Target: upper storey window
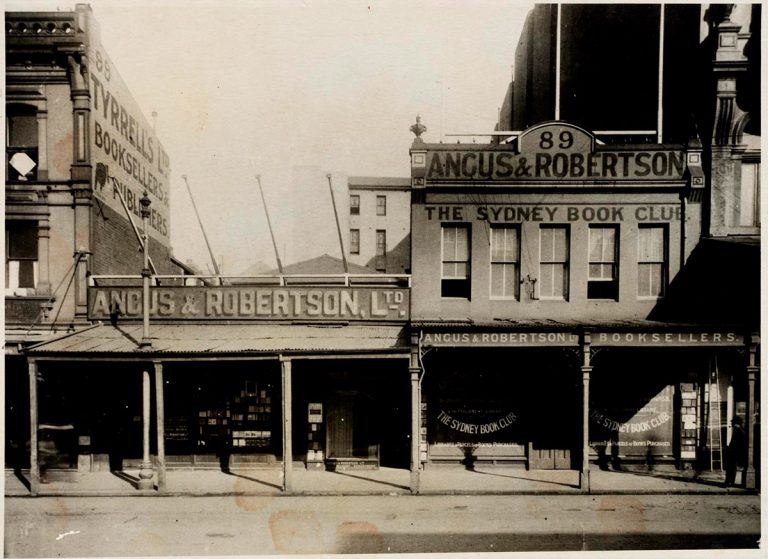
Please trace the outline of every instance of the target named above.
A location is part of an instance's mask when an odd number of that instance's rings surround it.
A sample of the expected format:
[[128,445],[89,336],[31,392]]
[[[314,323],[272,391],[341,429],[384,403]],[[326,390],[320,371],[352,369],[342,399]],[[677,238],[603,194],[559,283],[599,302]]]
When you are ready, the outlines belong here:
[[6,175],[8,181],[28,181],[37,179],[38,153],[38,129],[36,113],[36,108],[27,105],[9,104],[7,108],[6,129]]
[[350,195],[350,215],[360,215],[360,195]]
[[469,239],[469,228],[464,226],[443,225],[442,230],[442,250],[441,297],[470,298],[470,257],[471,251]]
[[386,196],[380,195],[376,197],[376,216],[386,216]]
[[519,294],[519,280],[520,240],[518,227],[504,227],[492,226],[491,231],[491,298],[500,298],[517,299]]
[[657,226],[640,226],[638,233],[638,297],[661,297],[665,294],[668,272],[667,232],[665,227]]
[[569,231],[567,227],[557,226],[555,227],[541,227],[540,232],[540,299],[567,299],[569,284]]
[[588,299],[618,299],[618,270],[617,263],[618,257],[617,228],[612,226],[594,226],[589,228],[589,266]]
[[38,233],[37,222],[28,221],[7,221],[5,231],[5,250],[6,256],[5,269],[6,295],[26,295],[36,287],[38,278]]

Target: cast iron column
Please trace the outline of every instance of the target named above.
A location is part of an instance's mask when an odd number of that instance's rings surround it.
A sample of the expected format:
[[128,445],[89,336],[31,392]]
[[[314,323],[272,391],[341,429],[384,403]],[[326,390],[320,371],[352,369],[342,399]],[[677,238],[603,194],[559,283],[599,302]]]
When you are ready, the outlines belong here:
[[419,364],[418,353],[419,349],[418,344],[418,334],[414,333],[411,337],[411,351],[409,369],[411,384],[411,446],[410,481],[410,489],[412,494],[418,494],[420,491],[420,416],[421,416],[419,375],[421,371]]
[[755,384],[759,369],[757,365],[757,347],[759,343],[759,336],[753,335],[751,338],[748,350],[748,363],[747,367],[748,383],[748,397],[746,405],[746,417],[747,461],[745,473],[745,487],[748,489],[756,489],[756,474],[754,464],[754,443],[756,406],[755,395]]
[[589,446],[589,394],[590,374],[592,370],[591,361],[591,351],[590,347],[591,339],[589,332],[585,332],[583,336],[582,348],[583,358],[583,363],[581,368],[582,378],[582,462],[580,476],[580,490],[585,493],[590,493]]
[[39,493],[40,473],[38,457],[38,408],[37,385],[37,374],[38,370],[36,361],[31,358],[28,362],[30,405],[30,492],[33,497]]
[[292,408],[291,380],[292,374],[292,363],[290,358],[281,358],[282,396],[283,454],[283,491],[289,494],[292,490]]
[[165,454],[164,439],[164,396],[163,373],[163,363],[155,360],[154,365],[155,389],[156,405],[155,409],[156,413],[157,456],[158,476],[158,490],[161,492],[165,490],[166,484]]
[[142,407],[143,447],[142,462],[140,466],[139,476],[138,489],[143,490],[154,489],[153,476],[153,471],[150,456],[150,379],[149,370],[142,370]]

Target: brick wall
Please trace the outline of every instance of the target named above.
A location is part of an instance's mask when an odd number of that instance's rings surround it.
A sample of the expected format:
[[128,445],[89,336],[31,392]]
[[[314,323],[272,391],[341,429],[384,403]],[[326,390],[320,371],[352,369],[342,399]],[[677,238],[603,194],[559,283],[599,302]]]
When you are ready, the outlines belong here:
[[[102,274],[140,274],[143,266],[143,255],[138,248],[139,244],[129,221],[123,216],[114,211],[105,205],[96,203],[94,207],[93,216],[93,244],[92,273],[97,275]],[[159,274],[182,274],[181,269],[171,263],[170,258],[171,253],[169,248],[150,237],[150,254]]]

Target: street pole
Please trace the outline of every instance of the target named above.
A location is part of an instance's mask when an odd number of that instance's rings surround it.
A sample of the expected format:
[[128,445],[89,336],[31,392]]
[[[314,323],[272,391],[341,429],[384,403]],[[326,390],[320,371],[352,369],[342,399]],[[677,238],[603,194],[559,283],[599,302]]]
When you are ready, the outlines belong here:
[[340,225],[338,213],[335,201],[335,197],[333,192],[331,179],[331,175],[329,172],[326,176],[328,181],[334,214],[337,228],[341,251],[344,269],[344,273],[348,275],[349,271],[348,264],[345,252],[342,234]]
[[[143,329],[140,347],[144,349],[151,349],[151,344],[149,327],[151,270],[149,268],[148,229],[151,202],[146,191],[140,201],[143,230],[142,232],[144,265],[142,270],[143,286]],[[138,488],[142,490],[154,489],[152,465],[150,459],[150,447],[149,442],[150,432],[150,381],[149,372],[145,368],[142,372],[142,434],[143,450],[142,461],[140,466]]]

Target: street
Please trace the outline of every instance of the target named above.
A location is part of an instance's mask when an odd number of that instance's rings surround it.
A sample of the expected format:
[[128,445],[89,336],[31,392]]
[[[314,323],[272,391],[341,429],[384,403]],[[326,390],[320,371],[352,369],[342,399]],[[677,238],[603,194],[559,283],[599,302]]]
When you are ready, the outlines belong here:
[[230,497],[10,498],[5,499],[5,557],[35,557],[262,554],[451,552],[756,548],[760,530],[759,495],[552,495],[548,496],[448,496],[306,497],[234,496]]

